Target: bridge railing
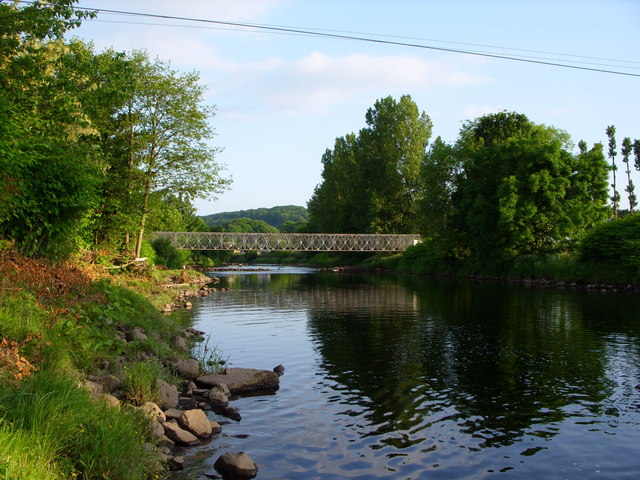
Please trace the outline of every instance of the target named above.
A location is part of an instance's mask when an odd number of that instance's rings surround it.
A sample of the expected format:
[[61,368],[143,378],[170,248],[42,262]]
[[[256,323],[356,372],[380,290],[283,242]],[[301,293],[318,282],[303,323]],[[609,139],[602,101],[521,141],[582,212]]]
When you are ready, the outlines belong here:
[[410,246],[418,244],[421,236],[413,234],[320,234],[298,233],[247,233],[225,232],[155,232],[156,238],[168,238],[177,249],[192,250],[273,251],[351,251],[374,252],[378,251],[393,252],[403,251]]

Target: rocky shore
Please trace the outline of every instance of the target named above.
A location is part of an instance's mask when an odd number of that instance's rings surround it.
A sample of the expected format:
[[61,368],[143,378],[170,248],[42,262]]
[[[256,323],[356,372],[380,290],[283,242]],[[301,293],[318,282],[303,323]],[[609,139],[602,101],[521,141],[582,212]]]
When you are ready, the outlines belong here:
[[[185,328],[168,340],[173,348],[184,353],[184,357],[173,359],[146,358],[150,361],[162,362],[166,370],[173,372],[182,380],[177,386],[156,378],[157,401],[133,406],[126,402],[124,371],[131,360],[120,356],[110,363],[105,361],[101,373],[87,377],[82,385],[91,395],[95,402],[104,402],[113,409],[134,407],[146,416],[156,441],[144,445],[147,450],[156,454],[169,470],[182,470],[185,461],[184,452],[186,448],[203,444],[222,431],[225,422],[238,422],[242,419],[239,409],[229,403],[243,395],[271,394],[279,388],[279,379],[285,370],[281,364],[271,371],[246,368],[224,368],[223,362],[204,365],[204,361],[188,355],[197,344],[205,341],[204,332],[191,328]],[[161,286],[175,291],[174,300],[160,310],[165,313],[192,308],[191,299],[228,290],[217,286],[219,278],[202,277],[183,282],[181,276],[176,276],[172,282]],[[245,452],[225,452],[215,463],[216,472],[203,472],[200,478],[232,478],[239,479],[256,477],[258,467]],[[117,338],[124,343],[146,341],[149,333],[139,327],[130,328],[117,327]],[[106,371],[123,372],[115,375]]]

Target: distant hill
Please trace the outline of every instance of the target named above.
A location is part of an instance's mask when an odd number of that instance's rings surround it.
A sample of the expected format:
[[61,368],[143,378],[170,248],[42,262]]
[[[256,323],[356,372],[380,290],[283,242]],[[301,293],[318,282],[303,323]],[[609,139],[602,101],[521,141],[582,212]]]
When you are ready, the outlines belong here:
[[287,222],[299,222],[308,221],[308,212],[305,207],[289,205],[287,206],[278,206],[270,208],[262,208],[229,212],[225,212],[203,216],[200,216],[208,226],[221,226],[232,220],[240,218],[247,218],[255,220],[261,220],[281,231],[283,225]]

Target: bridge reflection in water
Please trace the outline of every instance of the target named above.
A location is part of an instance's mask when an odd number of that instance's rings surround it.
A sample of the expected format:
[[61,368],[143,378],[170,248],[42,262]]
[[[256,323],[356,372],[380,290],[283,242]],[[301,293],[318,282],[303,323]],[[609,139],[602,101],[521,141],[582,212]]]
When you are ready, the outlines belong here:
[[420,242],[420,236],[415,234],[319,234],[297,233],[247,233],[225,232],[155,232],[155,238],[168,238],[176,248],[186,250],[290,251],[315,251],[384,252],[400,252]]

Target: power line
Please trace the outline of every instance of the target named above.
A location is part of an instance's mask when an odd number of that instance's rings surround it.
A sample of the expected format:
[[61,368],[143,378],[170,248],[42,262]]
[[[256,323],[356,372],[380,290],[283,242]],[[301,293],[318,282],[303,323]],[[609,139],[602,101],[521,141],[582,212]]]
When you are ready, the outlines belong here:
[[[103,13],[170,20],[175,20],[233,27],[238,27],[255,30],[333,39],[357,41],[371,43],[454,53],[534,64],[617,75],[635,77],[640,77],[640,74],[628,72],[561,63],[556,61],[529,58],[485,52],[435,46],[416,43],[361,36],[363,34],[347,34],[329,30],[314,30],[297,27],[289,27],[205,19],[156,14],[97,8],[83,7],[76,6],[76,9],[80,10]],[[18,3],[34,4],[34,2],[22,0]]]
[[[247,31],[246,28],[240,27],[203,26],[169,23],[160,23],[142,22],[119,20],[108,20],[94,19],[91,21],[102,23],[111,23],[129,25],[140,25],[179,28],[220,30],[229,31],[243,32]],[[606,60],[616,62],[636,63],[640,65],[640,62],[624,60],[609,59],[600,57],[594,57],[573,55],[578,58]],[[612,67],[620,67],[620,65],[574,60],[573,64],[594,65]],[[537,53],[544,53],[550,55],[557,55],[572,56],[567,54],[520,49],[512,49],[526,52]],[[298,33],[268,31],[263,33],[298,36],[309,36]],[[520,55],[520,59],[554,60],[549,58],[532,56]],[[625,66],[624,68],[640,70],[640,66]],[[483,54],[487,52],[467,51],[471,53]],[[460,43],[458,42],[449,42],[437,40],[432,41],[447,43]],[[507,47],[501,47],[493,46],[490,48],[497,48],[510,49]],[[466,45],[472,45],[481,46],[481,45],[467,43]],[[394,37],[397,38],[412,38],[410,37]]]

